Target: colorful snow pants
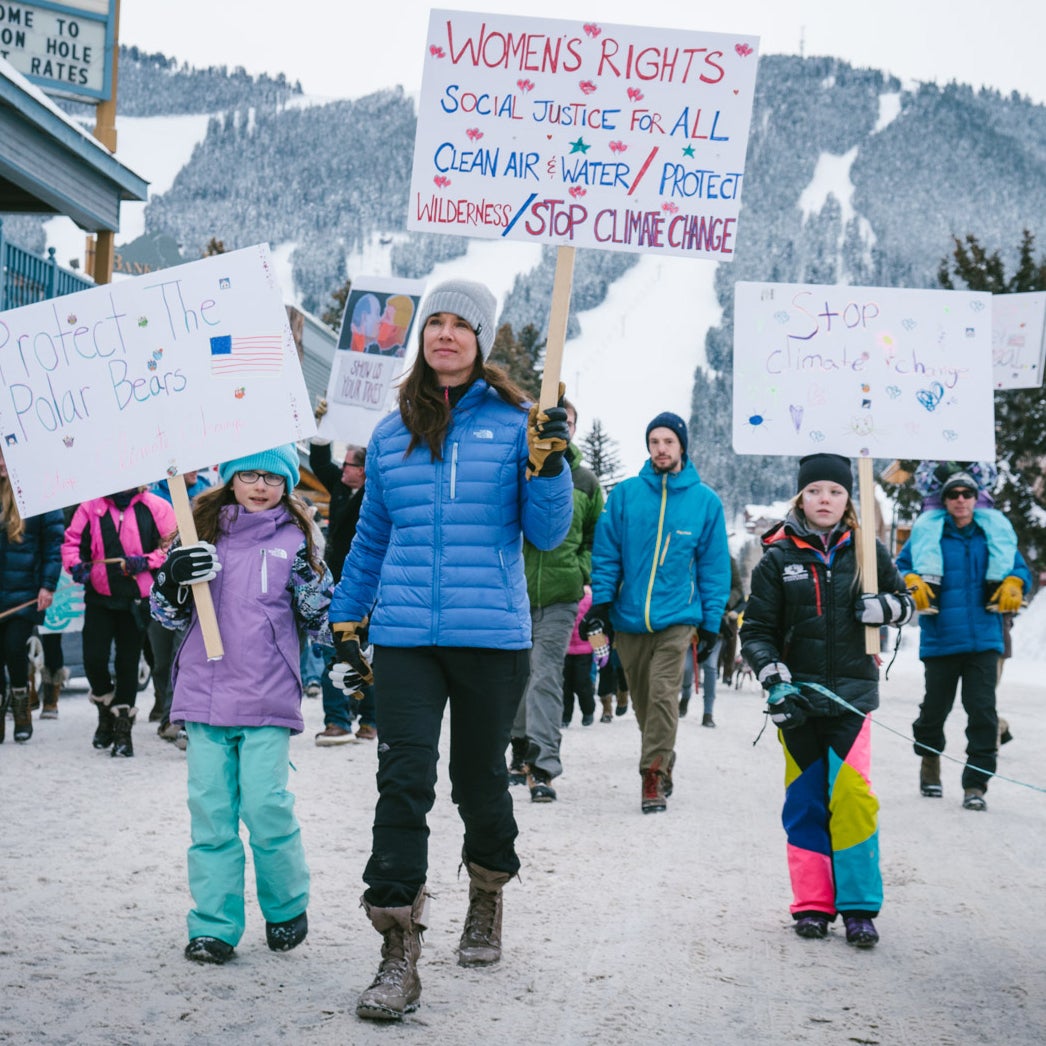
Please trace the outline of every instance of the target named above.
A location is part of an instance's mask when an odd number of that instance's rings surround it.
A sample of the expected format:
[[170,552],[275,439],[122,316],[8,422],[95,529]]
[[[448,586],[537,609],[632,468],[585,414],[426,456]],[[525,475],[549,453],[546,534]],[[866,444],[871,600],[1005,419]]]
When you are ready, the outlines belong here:
[[880,875],[877,819],[879,804],[870,784],[870,718],[848,715],[811,717],[801,727],[778,732],[785,758],[785,801],[781,818],[787,834],[788,863],[793,893],[792,914],[849,912],[875,917],[882,904],[882,880]]

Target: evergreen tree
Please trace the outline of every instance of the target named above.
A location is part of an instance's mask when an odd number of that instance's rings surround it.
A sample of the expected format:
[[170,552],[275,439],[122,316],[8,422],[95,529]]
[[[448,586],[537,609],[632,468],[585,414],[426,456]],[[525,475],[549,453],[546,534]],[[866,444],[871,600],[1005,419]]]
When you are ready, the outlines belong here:
[[[994,493],[997,507],[1005,513],[1016,530],[1021,551],[1033,567],[1033,575],[1046,566],[1046,499],[1043,486],[1044,452],[1046,445],[1046,400],[1041,387],[1025,389],[997,390],[994,395],[997,461],[1002,485]],[[954,289],[953,275],[969,289],[997,294],[1018,293],[1046,290],[1046,257],[1034,261],[1034,235],[1025,229],[1019,249],[1016,270],[1008,277],[998,251],[990,254],[972,234],[962,241],[955,237],[953,255],[941,261],[938,277],[942,288]],[[918,497],[908,483],[898,503],[913,515],[918,506]],[[918,462],[900,462],[905,469],[913,469]]]
[[533,325],[526,325],[517,339],[510,325],[504,322],[497,330],[490,357],[491,361],[505,369],[511,379],[523,389],[533,401],[537,401],[540,393],[541,375],[538,369],[540,355],[545,343],[539,340],[539,333]]
[[594,418],[590,431],[579,441],[584,457],[605,490],[609,491],[621,478],[621,465],[618,450],[619,442],[606,432],[600,419]]
[[340,331],[346,303],[351,290],[352,283],[351,279],[347,279],[340,287],[331,294],[330,302],[324,310],[320,317],[321,321],[328,326],[336,333]]

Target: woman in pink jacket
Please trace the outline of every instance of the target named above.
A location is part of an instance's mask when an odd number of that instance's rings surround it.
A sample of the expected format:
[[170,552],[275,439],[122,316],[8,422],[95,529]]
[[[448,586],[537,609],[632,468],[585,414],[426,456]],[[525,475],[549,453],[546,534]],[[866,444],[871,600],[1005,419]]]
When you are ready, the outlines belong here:
[[[177,526],[172,506],[156,495],[134,488],[88,501],[78,506],[66,531],[62,552],[63,564],[75,581],[84,585],[83,663],[90,688],[90,699],[98,708],[98,725],[91,744],[97,749],[111,748],[111,756],[134,756],[131,738],[138,684],[138,666],[149,616],[148,599],[155,570],[165,561],[167,545]],[[108,665],[115,645],[115,681]]]

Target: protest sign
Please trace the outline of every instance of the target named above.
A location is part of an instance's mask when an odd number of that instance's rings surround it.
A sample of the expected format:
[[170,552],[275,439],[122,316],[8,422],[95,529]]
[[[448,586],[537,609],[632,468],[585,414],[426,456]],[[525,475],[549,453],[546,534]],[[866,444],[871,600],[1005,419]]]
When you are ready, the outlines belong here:
[[1046,356],[1046,291],[996,295],[992,296],[992,340],[994,379],[994,388],[1001,389],[1034,388],[1042,385],[1044,360]]
[[411,330],[424,286],[424,281],[375,278],[355,279],[347,300],[326,394],[328,410],[318,426],[321,436],[354,444],[366,445],[375,426],[387,412],[395,381],[403,372],[409,355]]
[[260,245],[0,313],[0,438],[19,511],[27,517],[310,436],[315,431],[312,410],[267,246]]
[[488,238],[508,238],[555,245],[733,260],[756,72],[758,38],[746,36],[437,10],[431,12],[417,127],[407,228]]
[[853,457],[936,458],[961,461],[995,457],[991,335],[992,295],[980,292],[738,282],[735,287],[734,334],[733,445],[737,453],[799,456],[824,450]]

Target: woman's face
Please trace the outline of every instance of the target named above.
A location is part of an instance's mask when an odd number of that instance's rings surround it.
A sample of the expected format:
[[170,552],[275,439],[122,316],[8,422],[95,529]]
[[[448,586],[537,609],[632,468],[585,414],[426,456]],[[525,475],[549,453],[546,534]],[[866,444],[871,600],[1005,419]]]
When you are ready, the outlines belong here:
[[[281,500],[285,491],[286,481],[280,476],[278,485],[271,485],[264,480],[274,478],[274,474],[262,472],[237,473],[232,478],[232,487],[235,499],[247,512],[257,512],[274,508]],[[251,478],[250,482],[244,479],[245,475]]]
[[422,347],[425,360],[435,373],[439,384],[443,386],[456,386],[466,384],[472,374],[478,352],[478,343],[475,333],[466,320],[452,313],[440,312],[429,316],[424,324]]
[[808,521],[817,528],[827,530],[838,524],[842,518],[848,502],[849,496],[845,488],[836,483],[828,481],[817,481],[806,486],[801,493],[801,506]]

